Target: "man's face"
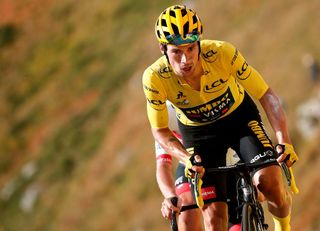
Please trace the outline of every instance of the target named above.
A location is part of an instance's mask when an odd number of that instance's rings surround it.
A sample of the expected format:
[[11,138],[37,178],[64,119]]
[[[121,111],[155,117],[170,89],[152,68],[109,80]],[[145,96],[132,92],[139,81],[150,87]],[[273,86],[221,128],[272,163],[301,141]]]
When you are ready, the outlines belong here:
[[167,46],[167,53],[169,60],[174,72],[180,77],[187,77],[192,76],[199,61],[198,56],[199,52],[199,48],[197,42],[196,42],[185,45],[179,46],[177,46],[169,44]]

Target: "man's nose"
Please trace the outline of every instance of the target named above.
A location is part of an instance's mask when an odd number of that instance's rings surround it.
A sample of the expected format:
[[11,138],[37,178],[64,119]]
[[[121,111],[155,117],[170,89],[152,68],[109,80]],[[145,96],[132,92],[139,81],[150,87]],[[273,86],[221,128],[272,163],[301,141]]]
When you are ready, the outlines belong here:
[[186,63],[188,59],[187,55],[184,53],[183,53],[181,58],[181,62],[184,63]]

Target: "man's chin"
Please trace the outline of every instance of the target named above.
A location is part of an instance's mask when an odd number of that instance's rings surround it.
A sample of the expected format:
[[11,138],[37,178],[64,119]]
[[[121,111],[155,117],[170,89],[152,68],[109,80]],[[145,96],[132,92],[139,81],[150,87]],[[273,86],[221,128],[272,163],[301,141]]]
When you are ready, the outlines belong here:
[[180,69],[179,72],[180,75],[185,76],[191,75],[193,71],[192,72],[192,68],[188,69]]
[[190,71],[181,71],[180,74],[180,76],[184,78],[188,77],[192,75],[192,72]]

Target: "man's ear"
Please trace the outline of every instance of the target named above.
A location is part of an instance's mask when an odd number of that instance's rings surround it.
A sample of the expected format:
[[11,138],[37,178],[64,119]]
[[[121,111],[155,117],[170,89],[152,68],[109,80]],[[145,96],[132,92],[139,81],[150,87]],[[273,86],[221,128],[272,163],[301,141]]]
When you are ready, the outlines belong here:
[[165,54],[165,49],[163,44],[159,43],[159,47],[162,54]]

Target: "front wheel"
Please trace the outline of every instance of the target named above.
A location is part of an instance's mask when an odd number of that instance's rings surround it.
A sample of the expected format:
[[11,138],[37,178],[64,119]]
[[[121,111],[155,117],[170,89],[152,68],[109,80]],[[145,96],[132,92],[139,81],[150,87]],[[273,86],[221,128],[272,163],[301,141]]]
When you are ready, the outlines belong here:
[[242,219],[241,230],[244,231],[260,231],[259,227],[258,226],[259,221],[258,223],[257,217],[253,210],[252,205],[248,203],[246,203],[243,205],[242,212]]

